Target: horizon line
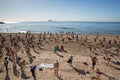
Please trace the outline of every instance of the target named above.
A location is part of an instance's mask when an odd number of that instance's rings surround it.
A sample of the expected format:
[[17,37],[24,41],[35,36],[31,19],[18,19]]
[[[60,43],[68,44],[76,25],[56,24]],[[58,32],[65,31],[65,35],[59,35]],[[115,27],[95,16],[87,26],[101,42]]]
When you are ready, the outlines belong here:
[[31,21],[27,20],[29,21],[0,21],[0,22],[9,23],[16,23],[29,22],[120,22],[120,21],[87,21],[75,20],[62,20],[64,21],[60,20],[56,20],[48,21],[50,20],[46,21],[40,21],[42,20],[37,21],[39,20]]

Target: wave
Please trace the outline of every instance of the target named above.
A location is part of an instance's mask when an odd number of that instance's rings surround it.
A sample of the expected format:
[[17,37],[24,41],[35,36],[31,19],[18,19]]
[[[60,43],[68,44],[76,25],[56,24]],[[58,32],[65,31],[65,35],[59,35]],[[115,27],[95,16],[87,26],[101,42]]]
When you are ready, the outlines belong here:
[[27,33],[29,31],[22,31],[18,30],[15,32],[22,33]]
[[2,26],[5,28],[9,28],[14,26]]
[[73,29],[75,28],[67,27],[56,27],[54,28],[65,29]]

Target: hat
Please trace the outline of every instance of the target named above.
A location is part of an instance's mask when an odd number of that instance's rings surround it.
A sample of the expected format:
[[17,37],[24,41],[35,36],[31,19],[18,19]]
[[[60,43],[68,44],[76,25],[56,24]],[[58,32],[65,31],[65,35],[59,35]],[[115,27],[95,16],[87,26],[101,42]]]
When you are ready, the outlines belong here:
[[5,59],[8,59],[8,57],[5,57]]
[[58,60],[55,60],[55,63],[58,63]]
[[30,68],[32,68],[32,64],[30,64]]

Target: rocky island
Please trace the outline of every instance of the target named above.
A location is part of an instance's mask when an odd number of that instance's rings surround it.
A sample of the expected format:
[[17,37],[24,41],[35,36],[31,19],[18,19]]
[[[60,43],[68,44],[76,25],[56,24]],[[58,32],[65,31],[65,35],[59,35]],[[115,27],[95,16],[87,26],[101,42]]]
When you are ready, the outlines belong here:
[[0,24],[6,24],[4,22],[0,22]]

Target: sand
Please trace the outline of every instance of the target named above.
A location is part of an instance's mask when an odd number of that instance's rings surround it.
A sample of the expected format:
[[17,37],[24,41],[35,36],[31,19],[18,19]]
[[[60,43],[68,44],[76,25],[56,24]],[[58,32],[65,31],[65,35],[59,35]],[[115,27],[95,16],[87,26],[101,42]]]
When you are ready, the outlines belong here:
[[[95,80],[97,79],[93,79],[96,75],[95,70],[98,69],[99,69],[101,73],[100,80],[120,80],[120,64],[115,63],[118,61],[120,61],[120,52],[119,52],[118,56],[117,53],[115,50],[117,47],[120,51],[120,35],[115,36],[115,35],[97,35],[85,34],[87,35],[79,34],[78,37],[78,42],[76,38],[72,39],[72,34],[63,34],[63,37],[61,37],[59,33],[57,36],[51,36],[48,34],[45,35],[45,40],[43,40],[44,37],[42,33],[41,36],[41,43],[40,48],[36,45],[38,42],[39,38],[39,34],[36,34],[30,33],[30,36],[34,35],[33,40],[33,42],[36,44],[31,43],[34,45],[34,50],[31,46],[30,49],[31,55],[37,57],[33,60],[32,64],[37,66],[36,71],[36,79],[39,80]],[[25,42],[27,46],[28,44],[26,41],[28,37],[26,39],[25,35],[27,34],[23,33],[1,33],[0,40],[2,43],[2,37],[5,38],[6,42],[4,44],[3,48],[1,49],[0,50],[2,50],[3,55],[0,59],[0,80],[33,80],[32,74],[31,74],[30,70],[30,66],[29,59],[26,53],[26,49],[24,44],[22,43]],[[4,48],[8,46],[11,47],[17,54],[17,56],[19,56],[24,60],[26,61],[25,69],[25,74],[26,76],[21,77],[21,74],[20,67],[17,65],[16,71],[13,71],[13,62],[9,61],[8,68],[8,74],[6,71],[4,64],[4,59],[6,56],[7,50]],[[39,71],[39,67],[38,66],[42,63],[44,63],[53,64],[57,58],[58,62],[59,60],[59,75],[58,77],[54,76],[54,69],[52,68],[43,68],[43,71]],[[19,47],[17,51],[17,47],[13,46],[11,46],[10,37],[11,34],[13,39],[16,35],[17,37],[19,36],[21,40],[19,40],[17,39],[19,38],[15,38],[16,42],[18,40],[18,43],[16,44],[19,44],[20,48]],[[109,50],[109,53],[113,53],[109,56],[111,59],[109,66],[103,58],[105,55],[103,51],[105,50]],[[57,55],[53,50],[56,45],[60,46],[63,45],[66,52],[57,51]],[[95,56],[97,59],[97,63],[94,71],[93,69],[92,71],[91,56]],[[68,58],[71,54],[73,57],[73,67],[69,66],[69,65],[67,62]],[[108,45],[108,41],[111,40],[111,44],[109,48],[102,47],[99,43],[100,43],[100,39],[102,41],[104,45]],[[89,50],[88,46],[96,47],[96,50],[92,49],[92,51]],[[98,36],[98,38],[96,42],[94,42],[94,38],[96,38]],[[71,38],[70,42],[69,40],[68,42],[67,36]],[[103,37],[107,38],[106,39],[105,42],[103,42]],[[85,69],[89,71],[89,73],[85,73]],[[114,40],[114,38],[117,42],[115,45]],[[83,64],[83,62],[86,62],[88,65]],[[65,41],[63,43],[62,38],[64,38]],[[86,39],[87,37],[87,42],[85,41]],[[54,38],[56,38],[56,42],[55,40]],[[25,41],[22,42],[22,39],[23,40]],[[76,36],[76,35],[77,34],[73,35]],[[82,40],[81,38],[82,36]],[[1,46],[1,42],[0,44]],[[22,52],[23,50],[23,54]]]

